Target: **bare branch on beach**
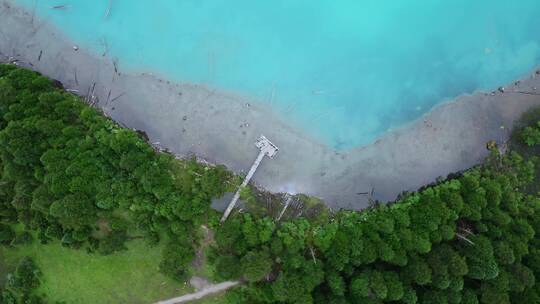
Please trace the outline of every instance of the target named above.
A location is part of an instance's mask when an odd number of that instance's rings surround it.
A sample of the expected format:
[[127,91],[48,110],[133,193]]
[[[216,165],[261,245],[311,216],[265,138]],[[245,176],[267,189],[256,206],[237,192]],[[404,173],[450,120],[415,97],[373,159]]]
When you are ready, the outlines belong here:
[[97,96],[92,95],[92,97],[91,95],[92,99],[91,106],[93,107],[97,104],[99,104],[99,97]]
[[91,102],[91,96],[93,96],[93,93],[95,88],[96,82],[94,82],[92,86],[88,88],[88,89],[85,99],[86,102],[89,103]]
[[106,102],[105,103],[105,107],[109,102],[112,90],[110,88],[109,90]]
[[91,87],[89,87],[86,94],[84,99],[86,103],[87,101],[88,103],[88,97],[90,94]]
[[214,95],[215,95],[216,91],[215,89],[209,92],[209,94],[202,100],[206,101]]
[[55,5],[57,6],[53,6],[49,7],[52,9],[56,9],[60,10],[69,8],[71,6],[67,5]]
[[92,86],[90,91],[89,92],[88,98],[88,102],[93,108],[98,102],[99,104],[99,100],[98,96],[95,96],[94,93],[96,85],[96,82],[94,82]]
[[18,62],[21,61],[13,56],[9,56],[8,59],[8,63],[15,64],[13,65],[18,65]]
[[119,61],[115,58],[116,59],[113,59],[112,63],[113,61],[113,64],[115,73],[118,74],[118,70],[117,61]]
[[517,91],[509,91],[505,93],[514,93],[518,94],[533,95],[540,96],[540,93],[533,92]]
[[100,41],[102,46],[104,47],[104,52],[102,53],[102,57],[104,57],[108,54],[109,50],[108,43],[105,37],[103,37]]
[[77,71],[75,68],[74,73],[74,79],[77,86],[79,86],[79,84],[77,76]]
[[112,0],[109,0],[109,2],[107,10],[105,15],[105,19],[107,19],[109,17],[112,7]]
[[35,15],[37,4],[37,0],[34,0],[34,4],[33,7],[32,12],[31,23],[33,27],[34,25],[34,21]]
[[121,94],[117,96],[110,101],[112,103],[124,95],[125,95],[125,93],[121,93]]
[[297,104],[297,102],[294,102],[290,104],[285,110],[286,113],[292,112],[295,108]]
[[92,87],[91,94],[93,96],[96,84],[96,82],[94,82]]

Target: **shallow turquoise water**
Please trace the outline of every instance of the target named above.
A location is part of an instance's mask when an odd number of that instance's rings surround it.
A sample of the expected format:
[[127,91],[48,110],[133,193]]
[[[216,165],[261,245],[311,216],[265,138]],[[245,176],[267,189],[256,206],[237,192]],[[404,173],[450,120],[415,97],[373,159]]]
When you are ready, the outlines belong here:
[[[203,83],[255,97],[264,102],[269,102],[289,120],[319,140],[338,148],[346,148],[368,143],[387,130],[401,125],[417,117],[445,99],[480,89],[491,89],[524,75],[540,62],[540,0],[339,0],[235,0],[113,0],[110,17],[104,18],[109,1],[71,0],[16,0],[31,9],[37,4],[37,14],[59,26],[78,44],[102,53],[104,40],[109,46],[111,56],[118,57],[121,66],[128,69],[157,71],[175,80]],[[51,5],[69,4],[69,9],[52,11]]]

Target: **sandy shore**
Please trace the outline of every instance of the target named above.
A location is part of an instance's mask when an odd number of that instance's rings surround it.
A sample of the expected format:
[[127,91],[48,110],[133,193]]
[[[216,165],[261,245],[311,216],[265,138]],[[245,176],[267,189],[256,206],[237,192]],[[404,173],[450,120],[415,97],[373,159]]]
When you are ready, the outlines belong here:
[[442,176],[468,168],[480,162],[487,153],[485,143],[490,140],[505,142],[512,124],[526,109],[540,104],[540,96],[513,92],[533,92],[540,87],[540,76],[532,75],[515,84],[508,85],[504,93],[479,93],[464,96],[437,106],[419,119],[397,130],[387,133],[373,144],[347,151],[336,151],[314,140],[287,124],[266,105],[246,97],[190,83],[174,83],[148,73],[127,73],[117,69],[110,58],[81,49],[75,50],[74,45],[52,25],[38,20],[6,0],[0,0],[0,60],[18,60],[20,65],[29,67],[61,82],[68,88],[86,96],[93,86],[94,94],[99,100],[98,105],[108,115],[125,126],[145,131],[152,141],[182,156],[194,154],[211,162],[224,164],[236,172],[246,172],[259,151],[252,144],[261,133],[280,147],[280,152],[273,160],[265,159],[253,179],[256,184],[274,192],[301,192],[321,197],[333,208],[361,209],[367,205],[368,196],[357,193],[373,191],[375,199],[392,200],[402,191],[411,191]]

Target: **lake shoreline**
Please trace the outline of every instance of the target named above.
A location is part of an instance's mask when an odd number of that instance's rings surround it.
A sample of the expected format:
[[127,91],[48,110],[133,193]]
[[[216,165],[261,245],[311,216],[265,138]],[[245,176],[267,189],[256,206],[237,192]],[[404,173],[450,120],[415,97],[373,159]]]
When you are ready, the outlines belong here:
[[69,90],[83,96],[93,95],[98,106],[109,116],[123,126],[142,130],[148,134],[150,141],[181,156],[195,155],[211,163],[223,164],[237,173],[246,172],[258,153],[253,141],[262,133],[281,148],[275,159],[265,159],[254,177],[254,182],[265,189],[274,192],[304,193],[323,198],[331,208],[360,209],[367,207],[369,196],[361,193],[373,192],[373,198],[390,202],[402,191],[413,191],[443,176],[477,165],[487,154],[486,142],[493,139],[502,145],[507,139],[513,122],[525,111],[534,106],[540,106],[540,96],[532,95],[540,85],[540,76],[533,74],[498,91],[491,93],[479,92],[439,104],[420,118],[383,135],[372,144],[344,151],[337,151],[313,139],[288,124],[267,105],[247,97],[195,84],[171,82],[149,73],[132,74],[125,73],[109,58],[77,48],[53,25],[41,21],[9,1],[1,0],[0,5],[0,61],[14,61],[59,81]]

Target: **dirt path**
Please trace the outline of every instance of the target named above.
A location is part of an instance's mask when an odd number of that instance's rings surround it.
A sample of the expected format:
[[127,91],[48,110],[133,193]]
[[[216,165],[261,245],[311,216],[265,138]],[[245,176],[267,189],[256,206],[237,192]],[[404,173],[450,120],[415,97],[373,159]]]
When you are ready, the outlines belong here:
[[238,285],[241,283],[238,281],[227,281],[218,284],[212,285],[201,290],[197,292],[166,300],[158,302],[154,304],[173,304],[186,303],[190,301],[197,300],[209,295],[223,291]]

